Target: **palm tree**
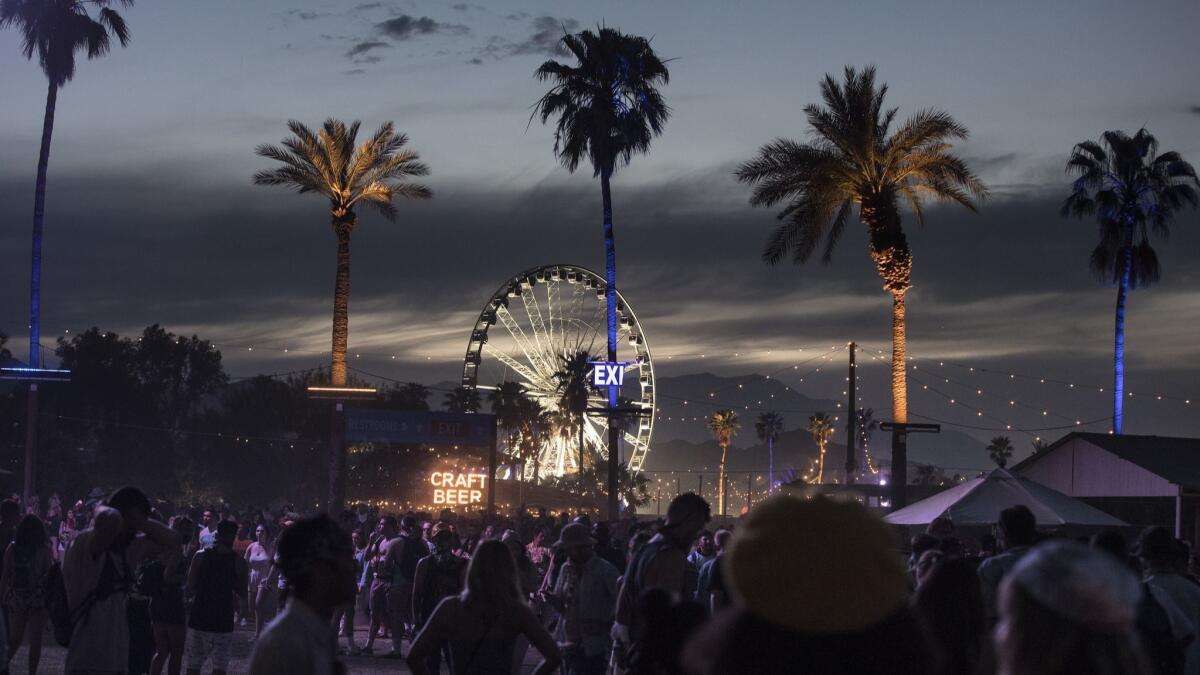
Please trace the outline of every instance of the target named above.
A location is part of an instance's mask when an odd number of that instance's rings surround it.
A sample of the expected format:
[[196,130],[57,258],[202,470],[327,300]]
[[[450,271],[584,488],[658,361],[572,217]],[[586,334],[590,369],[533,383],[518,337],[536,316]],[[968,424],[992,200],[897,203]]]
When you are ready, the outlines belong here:
[[[532,464],[534,485],[538,483],[540,470],[540,458],[545,442],[553,433],[553,421],[551,415],[538,401],[527,395],[521,395],[516,402],[519,444],[517,455],[522,465]],[[525,472],[524,467],[520,473],[523,481]]]
[[559,408],[575,416],[574,426],[578,434],[578,470],[583,473],[585,457],[584,421],[591,393],[590,374],[592,356],[585,350],[578,350],[560,356],[560,367],[552,376],[559,399]]
[[827,444],[835,430],[833,421],[826,413],[818,412],[808,418],[807,431],[811,434],[818,447],[818,470],[816,484],[823,483],[823,474]]
[[913,485],[933,487],[944,485],[947,479],[942,468],[932,464],[918,464],[916,467],[916,474],[912,482]]
[[507,447],[514,452],[515,440],[515,433],[519,426],[518,403],[526,394],[525,386],[518,382],[506,381],[500,383],[488,393],[488,398],[492,413],[496,416],[497,426],[505,431],[507,438]]
[[293,188],[300,193],[314,193],[328,197],[333,231],[337,240],[337,264],[334,299],[331,378],[333,386],[344,386],[346,381],[346,357],[348,338],[348,303],[350,288],[350,237],[357,221],[356,207],[363,204],[373,207],[389,221],[395,221],[398,213],[393,201],[397,198],[428,199],[433,193],[423,185],[405,181],[409,177],[429,175],[429,168],[419,161],[419,153],[403,148],[409,142],[406,135],[396,133],[392,122],[385,122],[368,141],[355,148],[360,122],[355,121],[348,127],[340,120],[328,119],[317,133],[294,119],[287,124],[293,136],[282,140],[282,147],[264,144],[255,149],[258,155],[280,162],[284,166],[255,173],[254,183],[258,185],[280,185]]
[[[41,67],[48,80],[48,88],[36,179],[32,241],[30,304],[30,367],[40,367],[40,313],[41,257],[49,154],[55,115],[58,90],[75,77],[76,53],[85,53],[90,60],[107,54],[114,36],[123,48],[128,44],[130,35],[124,19],[112,8],[113,0],[0,0],[0,28],[15,25],[22,35],[22,53],[31,60],[36,52]],[[123,7],[133,6],[133,0],[116,0]],[[89,12],[88,4],[98,10],[94,18]]]
[[462,386],[458,386],[446,393],[443,400],[446,410],[450,412],[463,413],[474,413],[478,412],[481,406],[481,397],[477,389]]
[[1175,152],[1158,153],[1158,142],[1144,127],[1131,137],[1121,131],[1105,131],[1100,142],[1085,141],[1075,146],[1066,171],[1078,175],[1062,208],[1062,216],[1095,216],[1100,226],[1100,241],[1091,254],[1091,269],[1100,277],[1118,285],[1115,311],[1113,432],[1120,434],[1123,429],[1125,310],[1128,291],[1139,286],[1148,286],[1159,279],[1159,261],[1149,241],[1152,231],[1165,239],[1169,232],[1168,223],[1185,204],[1196,205],[1198,181],[1196,171]]
[[726,514],[726,473],[728,449],[734,436],[741,427],[736,413],[728,409],[722,409],[714,412],[707,422],[709,428],[722,451],[719,468],[718,503],[718,512],[721,516]]
[[923,200],[928,197],[953,202],[975,211],[974,200],[986,196],[986,188],[961,159],[951,153],[951,140],[967,138],[968,130],[943,111],[925,110],[918,112],[889,134],[897,109],[883,107],[887,84],[877,86],[873,66],[860,71],[846,66],[843,84],[828,74],[820,85],[825,106],[809,105],[804,109],[814,137],[808,144],[780,138],[760,148],[758,156],[737,169],[737,179],[754,186],[750,204],[769,207],[786,200],[788,205],[778,214],[782,222],[768,240],[762,259],[773,265],[789,254],[797,262],[807,261],[824,240],[823,260],[828,263],[855,204],[869,236],[869,251],[885,289],[892,297],[892,422],[907,423],[905,296],[911,285],[912,256],[902,227],[898,202],[903,199],[911,208],[917,225],[924,222]]
[[872,473],[878,473],[878,468],[872,464],[869,452],[869,447],[873,432],[879,429],[879,421],[874,419],[873,408],[860,408],[856,414],[856,432],[855,437],[860,451],[864,454],[868,471]]
[[386,394],[387,401],[398,409],[414,411],[426,411],[430,409],[428,404],[429,390],[426,386],[418,383],[410,382],[402,385],[395,386],[388,390]]
[[[585,30],[575,34],[565,34],[561,40],[563,47],[575,57],[575,66],[548,60],[535,71],[536,80],[553,82],[552,88],[536,102],[530,119],[537,115],[543,124],[556,116],[554,152],[562,164],[573,173],[585,159],[601,182],[606,267],[607,355],[609,362],[616,362],[618,326],[616,263],[610,184],[610,179],[619,165],[628,165],[634,155],[648,152],[653,138],[661,133],[670,111],[657,87],[669,83],[669,74],[664,61],[655,54],[648,39],[601,26],[596,32]],[[619,429],[609,424],[610,486],[616,486],[617,453]],[[609,387],[608,400],[611,409],[618,406],[619,387]],[[609,490],[609,517],[616,518],[616,490]]]
[[768,495],[773,494],[774,484],[774,459],[773,446],[779,435],[784,429],[784,417],[777,412],[769,411],[760,414],[755,425],[756,432],[759,439],[767,443],[769,460],[768,473]]
[[1005,468],[1013,453],[1013,447],[1009,438],[1005,436],[998,436],[993,438],[986,448],[990,459],[1000,468]]

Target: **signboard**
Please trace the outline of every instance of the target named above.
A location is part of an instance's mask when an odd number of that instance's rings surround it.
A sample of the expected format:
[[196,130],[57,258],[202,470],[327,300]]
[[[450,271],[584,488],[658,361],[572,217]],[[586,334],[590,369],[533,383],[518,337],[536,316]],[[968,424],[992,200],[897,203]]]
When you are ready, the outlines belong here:
[[479,504],[483,502],[484,490],[488,475],[481,473],[459,473],[452,471],[431,472],[428,480],[433,487],[433,504],[448,506]]
[[357,408],[348,408],[345,412],[345,439],[354,442],[374,442],[443,445],[455,445],[469,447],[490,448],[495,441],[495,416],[490,414],[423,411],[405,411]]
[[625,369],[631,362],[606,362],[595,361],[589,362],[592,367],[591,376],[593,386],[597,388],[610,387],[619,387],[623,386],[623,382]]

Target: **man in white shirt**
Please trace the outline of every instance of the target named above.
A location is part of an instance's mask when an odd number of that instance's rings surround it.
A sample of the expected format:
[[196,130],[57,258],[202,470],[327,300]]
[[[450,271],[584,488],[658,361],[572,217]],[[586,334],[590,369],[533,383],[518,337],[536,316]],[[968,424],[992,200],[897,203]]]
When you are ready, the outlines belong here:
[[288,580],[291,592],[286,608],[264,631],[256,643],[251,659],[249,675],[332,675],[345,672],[344,666],[336,660],[336,632],[331,623],[335,609],[354,600],[357,590],[354,552],[349,535],[329,516],[322,514],[299,520],[282,534],[277,545],[276,564]]

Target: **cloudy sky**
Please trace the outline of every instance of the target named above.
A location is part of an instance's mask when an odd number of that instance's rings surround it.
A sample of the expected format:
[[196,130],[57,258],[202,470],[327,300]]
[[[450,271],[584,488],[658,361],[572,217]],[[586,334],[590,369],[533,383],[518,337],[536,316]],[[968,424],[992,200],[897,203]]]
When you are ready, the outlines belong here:
[[[911,396],[914,413],[971,427],[984,436],[1003,422],[1030,429],[1101,419],[1108,414],[1113,292],[1086,269],[1096,226],[1057,217],[1067,180],[1061,170],[1072,145],[1108,129],[1150,128],[1166,146],[1200,163],[1200,44],[1193,38],[1200,14],[1196,1],[945,2],[444,2],[392,0],[336,3],[295,0],[141,2],[123,11],[134,35],[129,47],[84,64],[60,96],[52,151],[45,245],[43,341],[93,325],[125,333],[155,322],[216,341],[233,375],[311,367],[327,353],[334,246],[322,200],[250,185],[252,173],[268,165],[252,149],[283,138],[288,117],[316,124],[328,116],[361,120],[368,129],[393,119],[431,167],[432,202],[402,205],[397,225],[364,213],[354,239],[351,346],[364,370],[429,383],[457,379],[465,341],[480,307],[507,276],[555,261],[602,267],[599,190],[587,172],[571,176],[555,163],[550,130],[528,122],[531,104],[545,88],[530,75],[554,50],[560,31],[604,23],[645,35],[670,62],[672,119],[651,153],[617,176],[614,187],[621,288],[641,318],[661,375],[774,373],[782,378],[816,350],[856,340],[869,351],[887,349],[890,312],[858,230],[847,233],[831,265],[765,267],[758,259],[773,213],[751,209],[730,171],[775,136],[805,137],[801,107],[816,100],[818,78],[848,65],[876,64],[901,115],[931,105],[950,111],[973,132],[959,149],[994,191],[980,214],[933,208],[925,228],[911,231],[916,264],[909,313],[910,350],[922,372]],[[1164,282],[1131,298],[1129,336],[1130,432],[1200,435],[1200,426],[1185,400],[1200,399],[1200,213],[1182,215],[1169,242],[1158,242]],[[22,60],[14,30],[0,31],[0,329],[21,352],[27,316],[29,224],[46,83],[35,64]],[[867,360],[862,395],[879,410],[887,407],[884,365]],[[796,385],[815,397],[836,397],[843,385],[831,366]]]

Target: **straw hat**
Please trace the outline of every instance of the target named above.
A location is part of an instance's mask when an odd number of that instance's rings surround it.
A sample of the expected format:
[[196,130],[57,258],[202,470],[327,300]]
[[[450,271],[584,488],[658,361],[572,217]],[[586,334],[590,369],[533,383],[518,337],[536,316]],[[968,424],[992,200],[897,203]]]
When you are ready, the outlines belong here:
[[777,496],[755,507],[737,530],[726,554],[724,574],[737,603],[754,615],[783,628],[807,634],[836,634],[863,631],[897,611],[905,603],[907,586],[905,574],[892,532],[885,524],[857,503],[832,501],[822,498],[804,500],[789,496]]

